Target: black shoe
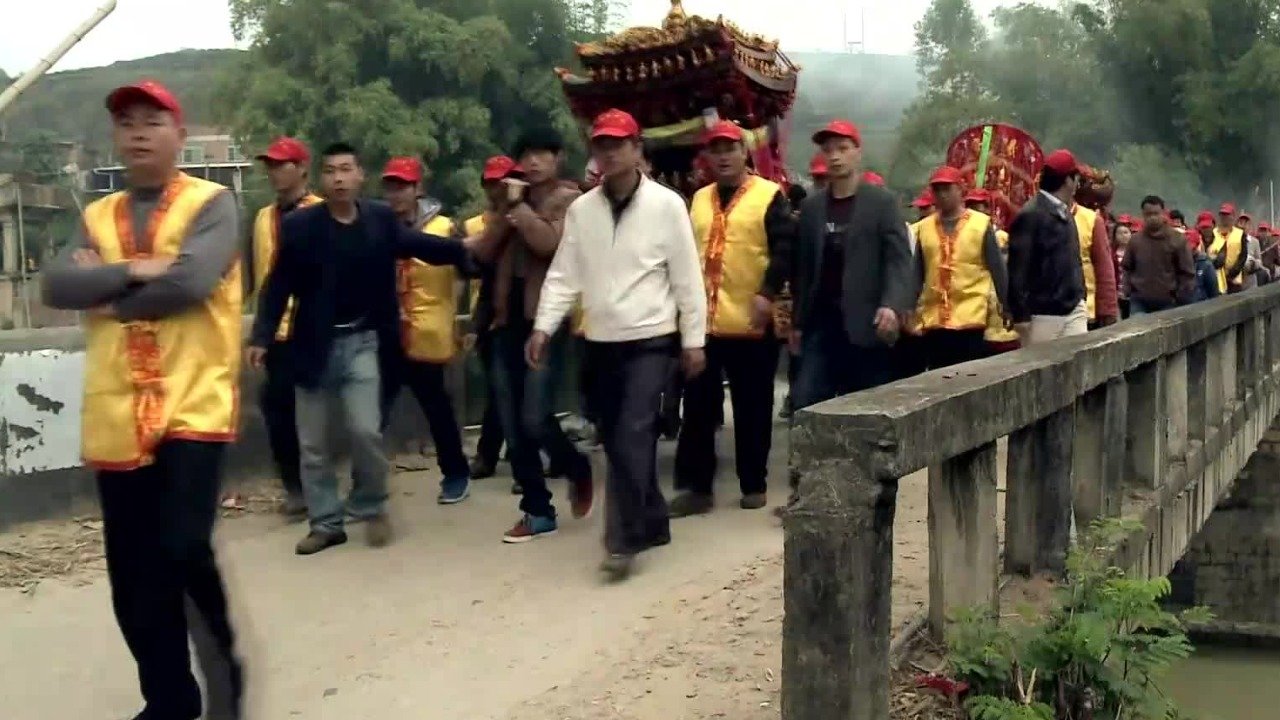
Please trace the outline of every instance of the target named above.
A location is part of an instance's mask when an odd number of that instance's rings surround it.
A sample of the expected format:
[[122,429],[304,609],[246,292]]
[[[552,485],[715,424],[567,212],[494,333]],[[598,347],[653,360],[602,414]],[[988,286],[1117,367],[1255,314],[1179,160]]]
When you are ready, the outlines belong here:
[[669,517],[673,519],[708,514],[714,509],[714,497],[709,495],[691,492],[685,492],[672,500],[669,507]]
[[634,569],[635,555],[615,553],[608,556],[601,564],[600,568],[610,582],[620,582],[630,577]]
[[496,472],[495,466],[478,457],[471,462],[469,467],[471,479],[476,480],[489,478],[494,476]]
[[511,495],[523,495],[523,490],[522,485],[518,482],[514,482],[511,489]]

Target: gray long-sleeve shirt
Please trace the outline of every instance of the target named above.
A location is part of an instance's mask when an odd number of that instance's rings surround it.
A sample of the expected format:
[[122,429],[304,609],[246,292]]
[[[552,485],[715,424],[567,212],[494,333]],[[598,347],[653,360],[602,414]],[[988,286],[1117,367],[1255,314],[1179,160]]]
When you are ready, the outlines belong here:
[[[240,251],[238,207],[230,191],[224,191],[212,198],[198,213],[181,245],[179,255],[165,273],[147,282],[132,282],[128,273],[128,264],[123,262],[87,267],[78,266],[73,259],[75,251],[92,247],[83,227],[79,225],[66,249],[43,271],[43,297],[45,304],[59,309],[86,310],[111,303],[120,320],[152,320],[178,314],[206,300],[232,265]],[[132,223],[137,235],[142,234],[159,199],[160,190],[130,190]]]
[[[989,225],[983,239],[983,260],[992,279],[997,297],[1002,308],[1008,308],[1008,277],[1005,258],[996,237],[994,225]],[[924,252],[915,252],[917,282],[923,287],[926,272]],[[954,232],[956,221],[943,221],[945,228],[949,232]]]

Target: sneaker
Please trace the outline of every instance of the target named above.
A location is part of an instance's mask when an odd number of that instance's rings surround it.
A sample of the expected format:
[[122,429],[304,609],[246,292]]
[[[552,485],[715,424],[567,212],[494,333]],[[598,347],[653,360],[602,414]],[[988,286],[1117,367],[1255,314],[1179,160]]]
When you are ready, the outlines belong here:
[[570,481],[569,492],[572,516],[576,519],[582,519],[587,517],[591,514],[594,503],[594,485],[591,470],[589,465],[584,469],[585,473]]
[[308,535],[298,542],[295,551],[297,555],[311,555],[332,547],[346,543],[348,538],[344,531],[330,532],[311,530]]
[[745,495],[741,499],[739,505],[743,510],[756,510],[761,509],[767,506],[767,495],[764,493],[754,493]]
[[461,477],[459,478],[445,478],[441,483],[441,488],[437,498],[438,504],[445,505],[450,505],[459,503],[469,497],[470,485],[470,477]]
[[635,555],[616,553],[608,556],[602,562],[600,568],[610,582],[620,582],[628,578],[633,572],[635,561]]
[[367,519],[366,536],[366,541],[369,546],[377,548],[384,547],[389,544],[392,538],[392,529],[389,517],[385,514],[381,514]]
[[469,469],[470,478],[477,480],[486,479],[492,477],[497,473],[494,464],[490,464],[477,456],[471,463]]
[[690,492],[684,492],[671,501],[669,509],[669,518],[680,518],[698,515],[704,515],[710,513],[714,508],[714,499],[712,495]]
[[538,538],[548,536],[556,533],[558,526],[555,517],[542,517],[526,514],[503,536],[503,543],[514,544],[524,543]]

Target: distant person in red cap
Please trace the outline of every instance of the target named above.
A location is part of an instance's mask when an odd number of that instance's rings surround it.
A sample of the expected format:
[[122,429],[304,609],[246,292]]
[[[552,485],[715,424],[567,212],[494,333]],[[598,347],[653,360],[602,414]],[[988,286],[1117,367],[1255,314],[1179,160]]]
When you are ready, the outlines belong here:
[[1195,290],[1193,300],[1197,302],[1218,297],[1222,294],[1219,287],[1217,269],[1207,251],[1208,245],[1211,241],[1215,223],[1212,212],[1204,211],[1198,216],[1194,227],[1188,228],[1187,233],[1189,238],[1188,243],[1195,264],[1196,274]]
[[[478,276],[470,280],[469,310],[473,327],[476,356],[484,370],[486,378],[486,404],[475,456],[470,465],[469,471],[472,479],[486,479],[495,474],[505,440],[492,383],[488,381],[492,376],[492,306],[491,297],[493,282],[493,266],[484,266]],[[522,174],[514,159],[500,155],[489,158],[483,166],[481,180],[486,204],[482,212],[463,222],[463,233],[470,238],[482,236],[486,225],[505,213],[507,201],[506,178]]]
[[560,179],[564,140],[554,128],[537,126],[521,134],[513,154],[523,170],[523,179],[505,178],[508,193],[505,215],[495,216],[485,228],[478,251],[481,261],[493,267],[493,290],[489,297],[492,308],[492,381],[515,480],[522,494],[519,506],[521,517],[504,533],[504,543],[522,544],[555,530],[559,524],[540,453],[546,451],[553,472],[566,474],[569,480],[569,504],[573,518],[585,518],[595,504],[591,462],[566,435],[551,410],[573,337],[571,328],[560,328],[551,340],[547,361],[535,368],[525,363],[524,346],[530,335],[546,273],[559,247],[568,206],[582,194],[576,183]]
[[820,192],[825,189],[828,178],[828,169],[826,159],[820,150],[813,157],[810,162],[809,168],[809,172],[814,192]]
[[[306,508],[301,481],[294,398],[293,360],[289,355],[289,338],[291,313],[291,302],[265,358],[264,380],[259,400],[273,458],[286,493],[282,511],[288,518],[300,520],[306,518]],[[293,210],[323,202],[321,198],[308,189],[310,151],[304,143],[292,137],[279,137],[257,159],[264,164],[268,180],[276,194],[275,202],[260,209],[255,219],[252,232],[252,292],[260,292],[275,261],[278,248],[278,236],[281,219]]]
[[[384,428],[401,384],[408,386],[427,420],[442,478],[436,502],[443,505],[457,504],[469,497],[470,475],[452,399],[446,389],[445,370],[458,351],[456,332],[458,271],[452,266],[430,265],[416,259],[400,259],[397,264],[397,288],[400,304],[402,364],[396,367],[397,373],[383,379],[384,403]],[[389,159],[382,173],[382,195],[402,223],[408,227],[435,236],[446,237],[454,235],[454,222],[442,212],[442,202],[425,194],[423,165],[416,157],[400,156]]]
[[1276,280],[1276,244],[1277,240],[1276,229],[1267,223],[1261,223],[1258,228],[1259,256],[1261,266],[1258,276],[1260,284],[1267,284]]
[[922,289],[915,310],[922,331],[920,347],[926,369],[938,369],[982,358],[987,355],[985,338],[990,300],[993,291],[1000,306],[1005,304],[1007,287],[1005,264],[996,236],[994,223],[988,215],[964,208],[963,175],[957,168],[944,166],[934,172],[928,183],[938,206],[935,214],[915,226],[918,245],[916,257],[917,275]]
[[1208,253],[1218,271],[1220,293],[1238,292],[1242,287],[1241,276],[1248,258],[1246,232],[1237,225],[1237,209],[1233,203],[1227,202],[1220,206]]
[[[259,368],[292,297],[293,326],[289,341],[293,350],[301,469],[311,531],[295,547],[297,555],[310,555],[346,542],[345,520],[348,515],[365,521],[367,542],[376,548],[391,542],[391,526],[387,511],[389,464],[382,441],[384,405],[382,378],[394,378],[402,356],[400,310],[396,284],[396,260],[414,258],[433,264],[468,264],[468,247],[454,238],[430,235],[407,228],[387,205],[360,199],[365,174],[356,148],[340,142],[329,145],[321,154],[321,184],[325,202],[293,211],[282,220],[277,260],[261,294],[246,360]],[[338,421],[331,409],[337,404],[350,435],[353,485],[345,503],[340,495],[330,438],[330,426]]]
[[1240,289],[1245,290],[1254,288],[1258,286],[1258,271],[1263,268],[1261,260],[1261,244],[1252,231],[1252,216],[1246,212],[1241,212],[1237,219],[1237,226],[1245,233],[1246,253],[1246,260],[1241,273],[1240,284]]
[[934,213],[936,201],[933,195],[931,188],[925,187],[916,199],[912,201],[911,206],[916,210],[917,214],[916,222],[922,221]]
[[1144,198],[1141,205],[1144,222],[1144,230],[1133,237],[1124,259],[1123,270],[1131,315],[1136,316],[1167,310],[1194,301],[1196,271],[1193,257],[1185,238],[1167,223],[1165,203],[1160,197],[1152,195]]
[[[593,399],[608,465],[605,543],[608,554],[600,569],[615,581],[630,576],[637,554],[670,542],[669,513],[658,479],[657,446],[660,429],[656,411],[667,385],[671,361],[679,356],[687,378],[694,379],[706,368],[707,301],[696,243],[684,200],[679,194],[645,176],[638,168],[641,154],[640,127],[630,114],[612,109],[598,116],[591,127],[590,148],[603,176],[601,184],[572,203],[565,218],[563,238],[543,287],[534,328],[526,347],[526,360],[534,367],[544,367],[551,341],[579,296],[586,310],[587,362],[593,366]],[[528,517],[530,533],[543,534],[555,529],[554,518]]]
[[1022,339],[1023,346],[1038,344],[1089,331],[1085,284],[1077,225],[1070,208],[1080,180],[1080,171],[1074,156],[1065,149],[1048,154],[1041,172],[1040,191],[1015,217],[1010,227],[1009,260],[1009,311]]
[[[862,151],[860,130],[851,122],[835,119],[812,136],[827,161],[830,181],[827,191],[810,196],[801,207],[793,268],[793,349],[798,349],[803,361],[792,393],[794,409],[799,410],[831,398],[884,384],[893,379],[892,347],[898,341],[902,319],[914,309],[918,294],[907,227],[894,196],[887,189],[862,182]],[[798,477],[792,475],[793,500]]]
[[[107,571],[116,619],[135,661],[145,707],[136,720],[193,720],[202,717],[202,693],[191,669],[188,634],[194,642],[208,694],[209,716],[240,718],[243,674],[236,656],[224,587],[212,543],[225,447],[236,439],[243,315],[238,206],[231,191],[221,185],[184,174],[175,166],[186,136],[179,101],[159,83],[147,81],[118,88],[107,96],[115,150],[124,163],[127,189],[89,204],[68,248],[44,272],[44,302],[51,307],[86,311],[86,390],[83,406],[82,455],[95,472],[101,504]],[[200,617],[189,626],[184,604],[189,597]]]
[[789,279],[794,227],[790,206],[780,185],[748,171],[749,154],[741,127],[723,120],[705,131],[702,144],[715,182],[696,191],[691,203],[691,217],[701,259],[708,309],[705,371],[685,386],[684,415],[674,466],[678,485],[687,490],[671,502],[671,517],[706,514],[714,509],[713,484],[717,467],[715,437],[724,397],[723,382],[728,381],[735,425],[736,469],[742,494],[740,508],[761,509],[767,504],[768,457],[771,445],[775,378],[780,351],[773,335],[773,305]]

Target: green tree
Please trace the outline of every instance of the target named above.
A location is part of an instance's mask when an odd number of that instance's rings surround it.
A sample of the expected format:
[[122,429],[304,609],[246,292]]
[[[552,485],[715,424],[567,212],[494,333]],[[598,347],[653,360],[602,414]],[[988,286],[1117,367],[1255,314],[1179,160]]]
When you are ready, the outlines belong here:
[[968,0],[933,0],[925,14],[915,25],[915,43],[918,68],[927,93],[957,96],[970,96],[983,94],[986,89],[981,77],[981,59],[987,43],[986,31]]
[[356,145],[371,168],[395,153],[422,156],[432,172],[432,192],[454,208],[477,200],[480,168],[486,156],[507,150],[522,128],[535,124],[553,124],[576,141],[576,126],[569,114],[551,67],[570,61],[575,34],[570,6],[561,0],[360,0],[346,3],[279,0],[231,0],[232,28],[238,39],[251,42],[248,54],[220,87],[221,107],[228,109],[226,120],[249,147],[260,147],[276,134],[294,134],[318,145],[342,138]]

